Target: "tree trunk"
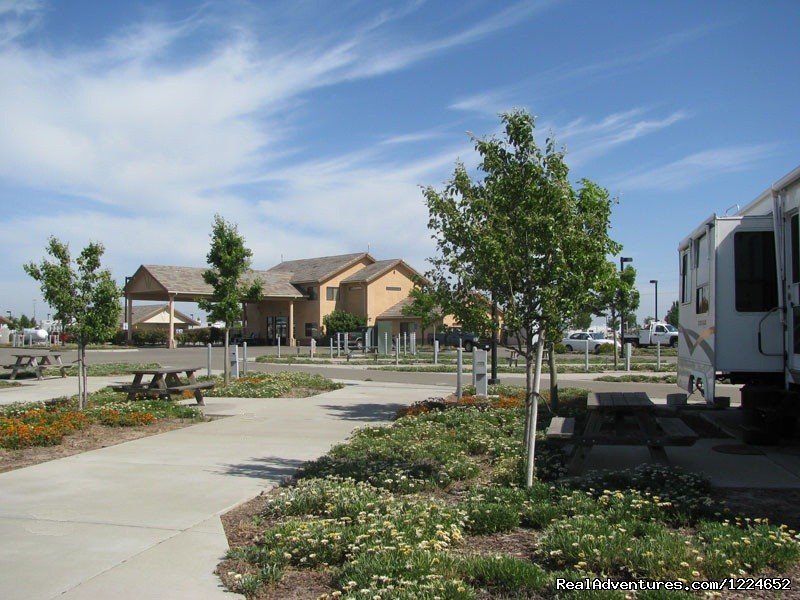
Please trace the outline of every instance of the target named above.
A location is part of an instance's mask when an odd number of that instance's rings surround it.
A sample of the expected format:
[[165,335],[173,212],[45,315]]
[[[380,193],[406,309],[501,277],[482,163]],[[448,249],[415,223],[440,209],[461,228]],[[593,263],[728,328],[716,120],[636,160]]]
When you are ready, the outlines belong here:
[[229,330],[226,326],[224,333],[224,358],[223,363],[224,385],[228,386],[230,382],[230,374],[229,351]]
[[[539,331],[539,338],[537,342],[535,365],[535,370],[533,374],[533,389],[529,391],[528,396],[529,412],[530,416],[528,420],[527,427],[526,482],[526,488],[530,489],[533,485],[534,471],[536,431],[538,412],[538,404],[540,392],[541,375],[545,334],[544,328]],[[526,387],[529,383],[529,378],[526,377]],[[525,371],[530,373],[530,366]]]
[[549,360],[550,386],[550,399],[551,407],[554,412],[557,410],[559,402],[559,390],[557,376],[557,368],[555,360],[554,344],[550,343],[549,346]]

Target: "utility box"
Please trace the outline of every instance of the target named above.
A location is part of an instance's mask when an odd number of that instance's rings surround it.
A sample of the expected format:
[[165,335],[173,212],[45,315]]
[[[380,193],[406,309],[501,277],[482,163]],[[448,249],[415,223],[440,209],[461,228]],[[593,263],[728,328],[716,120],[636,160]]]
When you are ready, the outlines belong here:
[[239,345],[234,345],[229,347],[230,353],[230,371],[231,377],[235,378],[239,378]]
[[473,350],[473,378],[477,396],[488,397],[487,358],[487,351],[476,349]]

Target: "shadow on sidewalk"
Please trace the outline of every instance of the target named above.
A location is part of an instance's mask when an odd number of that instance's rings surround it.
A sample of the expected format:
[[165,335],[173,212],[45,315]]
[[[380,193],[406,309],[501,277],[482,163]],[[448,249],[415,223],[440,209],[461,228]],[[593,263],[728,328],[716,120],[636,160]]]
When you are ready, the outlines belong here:
[[278,482],[290,477],[307,461],[293,459],[289,459],[271,456],[272,457],[253,458],[246,462],[235,464],[227,464],[223,473],[231,475],[256,478]]
[[351,421],[372,422],[385,422],[394,420],[396,413],[407,405],[395,403],[390,404],[372,403],[361,403],[363,404],[343,405],[322,405],[321,408],[328,410],[330,414],[338,418]]

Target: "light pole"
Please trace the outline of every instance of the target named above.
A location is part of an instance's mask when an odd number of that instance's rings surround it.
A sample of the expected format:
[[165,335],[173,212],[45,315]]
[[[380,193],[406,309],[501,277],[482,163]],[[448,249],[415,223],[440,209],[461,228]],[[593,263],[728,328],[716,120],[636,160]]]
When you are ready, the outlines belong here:
[[[624,309],[624,303],[622,298],[621,289],[620,290],[620,300],[621,300],[619,309],[621,325],[620,326],[621,344],[624,346],[625,341],[624,340],[625,316]],[[633,258],[620,256],[620,273],[624,272],[624,267],[625,263],[633,262]]]
[[655,321],[657,322],[659,321],[658,316],[658,280],[650,280],[650,284],[654,284],[655,288]]

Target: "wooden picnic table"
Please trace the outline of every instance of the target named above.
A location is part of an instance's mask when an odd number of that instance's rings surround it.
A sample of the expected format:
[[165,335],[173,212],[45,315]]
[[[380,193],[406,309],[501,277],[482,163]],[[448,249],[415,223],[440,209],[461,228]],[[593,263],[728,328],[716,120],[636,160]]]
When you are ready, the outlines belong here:
[[[138,396],[163,398],[168,399],[173,395],[181,395],[186,391],[192,391],[198,405],[204,405],[204,400],[202,390],[213,388],[215,384],[211,382],[198,382],[194,373],[203,367],[160,367],[151,369],[138,369],[130,371],[134,376],[133,382],[129,384],[113,386],[114,390],[128,393],[128,400],[134,400]],[[189,384],[184,384],[179,377],[184,372]],[[142,382],[147,375],[151,376],[150,382],[146,383]]]
[[699,435],[678,417],[670,416],[672,409],[654,404],[644,392],[597,392],[589,395],[587,402],[588,417],[583,432],[575,433],[575,420],[571,418],[554,417],[547,432],[547,439],[574,444],[568,469],[571,474],[579,472],[588,453],[594,445],[646,445],[652,459],[657,462],[668,464],[668,458],[664,448],[668,446],[691,446],[698,439]]
[[35,354],[29,353],[14,353],[10,355],[16,359],[15,363],[3,366],[4,369],[11,370],[10,380],[14,380],[20,371],[31,371],[35,373],[38,380],[43,380],[43,370],[47,367],[52,366],[59,369],[62,377],[66,377],[66,367],[62,362],[60,353]]

